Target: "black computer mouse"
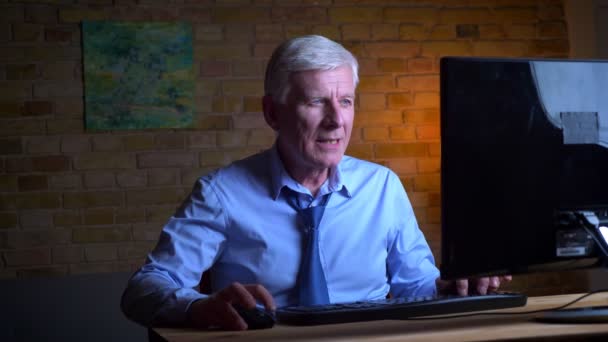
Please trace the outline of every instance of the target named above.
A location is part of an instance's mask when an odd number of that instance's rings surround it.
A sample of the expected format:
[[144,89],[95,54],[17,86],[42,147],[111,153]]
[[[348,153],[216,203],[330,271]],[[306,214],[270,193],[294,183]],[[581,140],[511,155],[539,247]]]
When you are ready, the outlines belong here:
[[274,314],[269,312],[262,308],[257,307],[250,309],[245,308],[239,305],[234,305],[235,309],[244,320],[247,324],[249,330],[261,329],[272,328],[275,323],[275,319]]

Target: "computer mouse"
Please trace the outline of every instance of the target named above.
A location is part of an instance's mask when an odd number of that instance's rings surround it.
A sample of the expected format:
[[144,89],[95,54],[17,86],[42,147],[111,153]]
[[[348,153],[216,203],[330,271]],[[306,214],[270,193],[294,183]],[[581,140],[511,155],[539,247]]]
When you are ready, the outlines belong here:
[[273,314],[269,312],[262,308],[257,307],[250,309],[245,308],[239,305],[234,305],[235,309],[244,320],[247,324],[249,330],[262,329],[272,328],[275,323],[275,318]]

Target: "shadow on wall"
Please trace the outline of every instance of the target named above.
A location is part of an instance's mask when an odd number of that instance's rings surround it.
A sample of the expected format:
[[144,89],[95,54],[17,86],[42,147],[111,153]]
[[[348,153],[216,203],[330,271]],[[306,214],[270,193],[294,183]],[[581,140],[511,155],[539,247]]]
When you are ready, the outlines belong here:
[[131,273],[111,273],[109,274],[90,274],[47,279],[13,279],[0,281],[0,341],[136,341],[147,341],[147,333],[146,329],[128,320],[120,311],[120,299],[122,292]]

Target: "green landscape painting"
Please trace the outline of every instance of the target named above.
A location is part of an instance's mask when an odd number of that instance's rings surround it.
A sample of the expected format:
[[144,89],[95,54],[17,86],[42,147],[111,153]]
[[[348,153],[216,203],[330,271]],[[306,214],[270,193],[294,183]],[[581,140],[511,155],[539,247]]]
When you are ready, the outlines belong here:
[[83,37],[86,129],[91,131],[160,128],[180,128],[191,127],[193,122],[193,96],[195,87],[193,71],[192,44],[192,29],[190,23],[84,21],[83,26]]

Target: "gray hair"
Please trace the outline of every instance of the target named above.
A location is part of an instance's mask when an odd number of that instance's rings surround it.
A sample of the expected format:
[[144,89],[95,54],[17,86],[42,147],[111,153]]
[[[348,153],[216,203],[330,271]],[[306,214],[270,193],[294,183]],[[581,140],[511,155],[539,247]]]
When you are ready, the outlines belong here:
[[353,81],[356,87],[358,80],[358,62],[354,56],[340,44],[329,39],[318,35],[309,35],[291,39],[284,42],[275,49],[269,61],[266,69],[264,87],[265,95],[271,96],[273,100],[280,103],[284,102],[289,90],[289,78],[292,73],[301,71],[316,70],[331,70],[346,65],[351,67],[353,75]]

